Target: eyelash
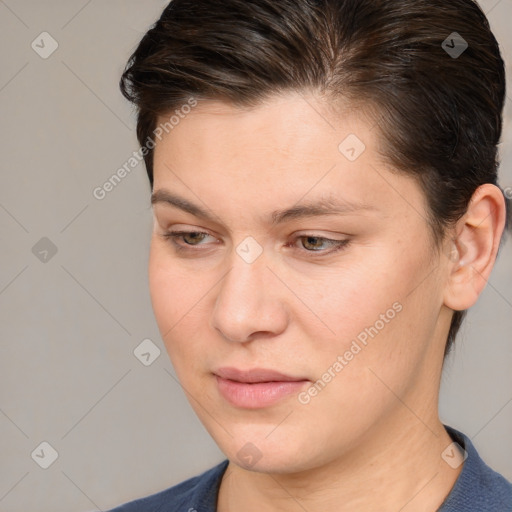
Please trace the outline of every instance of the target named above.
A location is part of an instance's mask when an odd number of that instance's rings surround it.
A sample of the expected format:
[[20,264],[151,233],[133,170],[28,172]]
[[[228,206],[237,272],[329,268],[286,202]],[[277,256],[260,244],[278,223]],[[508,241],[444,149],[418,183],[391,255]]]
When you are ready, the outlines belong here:
[[[192,248],[196,246],[192,244],[186,244],[186,246],[180,245],[177,240],[187,235],[201,235],[212,236],[208,233],[199,231],[173,231],[171,232],[161,234],[161,237],[172,244],[176,251],[181,252],[197,252],[197,250]],[[303,239],[312,238],[329,243],[335,246],[334,249],[327,251],[303,249],[307,253],[311,253],[316,256],[325,256],[333,254],[346,248],[351,241],[347,239],[341,240],[333,240],[328,238],[311,235],[302,235],[295,238],[294,242]]]

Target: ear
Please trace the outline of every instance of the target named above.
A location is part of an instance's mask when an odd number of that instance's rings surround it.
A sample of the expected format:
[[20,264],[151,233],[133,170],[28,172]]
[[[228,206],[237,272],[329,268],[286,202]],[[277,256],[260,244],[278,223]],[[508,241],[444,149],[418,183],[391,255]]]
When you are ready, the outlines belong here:
[[497,255],[506,220],[506,208],[505,199],[501,190],[497,186],[490,184],[484,184],[475,191],[471,199],[466,213],[458,222],[455,228],[455,232],[450,259],[449,274],[444,296],[444,304],[451,309],[458,311],[468,309],[474,304],[487,283]]

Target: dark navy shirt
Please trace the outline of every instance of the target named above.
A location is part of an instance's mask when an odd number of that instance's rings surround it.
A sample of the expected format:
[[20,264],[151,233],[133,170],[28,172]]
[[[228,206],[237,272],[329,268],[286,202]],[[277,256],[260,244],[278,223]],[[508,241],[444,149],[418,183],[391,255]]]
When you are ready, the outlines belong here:
[[[450,427],[445,426],[451,438],[465,450],[467,454],[462,470],[451,491],[437,512],[512,512],[512,484],[485,464],[468,437]],[[216,503],[221,480],[229,461],[225,460],[216,466],[201,474],[172,487],[149,496],[126,503],[107,512],[216,512]]]

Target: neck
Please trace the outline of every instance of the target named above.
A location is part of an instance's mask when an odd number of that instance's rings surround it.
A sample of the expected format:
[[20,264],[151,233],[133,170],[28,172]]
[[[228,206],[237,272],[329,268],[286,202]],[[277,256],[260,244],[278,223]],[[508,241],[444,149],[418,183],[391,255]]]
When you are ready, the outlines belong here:
[[462,468],[452,469],[441,457],[441,453],[452,441],[436,414],[433,418],[419,418],[407,408],[400,405],[398,414],[384,420],[366,433],[354,449],[323,465],[296,474],[271,474],[248,471],[230,462],[221,483],[217,511],[222,512],[246,511],[290,512],[300,510],[311,512],[353,512],[363,510],[385,512],[430,512],[437,510],[453,486]]

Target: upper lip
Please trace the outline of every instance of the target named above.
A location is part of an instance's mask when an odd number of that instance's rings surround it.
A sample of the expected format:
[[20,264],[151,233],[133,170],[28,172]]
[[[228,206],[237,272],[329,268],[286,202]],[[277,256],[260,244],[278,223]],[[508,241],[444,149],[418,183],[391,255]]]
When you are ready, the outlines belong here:
[[304,381],[309,379],[302,377],[294,377],[274,370],[261,368],[255,368],[244,370],[231,367],[223,367],[213,372],[218,376],[222,378],[239,382],[246,383],[273,382],[277,382]]

